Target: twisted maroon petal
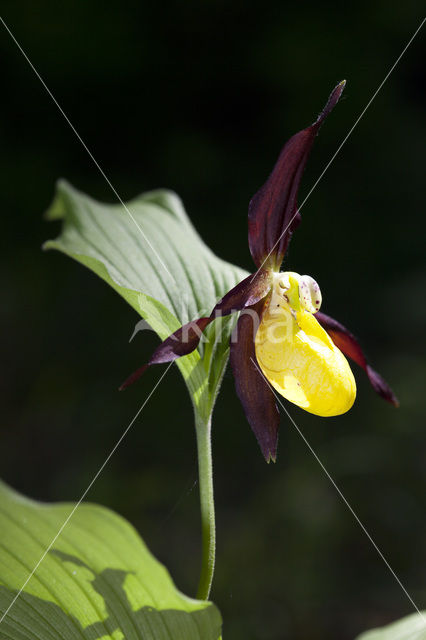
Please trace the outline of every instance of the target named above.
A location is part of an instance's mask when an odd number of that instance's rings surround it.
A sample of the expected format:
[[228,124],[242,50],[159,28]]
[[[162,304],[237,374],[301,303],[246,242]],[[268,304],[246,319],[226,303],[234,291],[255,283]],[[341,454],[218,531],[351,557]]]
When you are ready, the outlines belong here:
[[310,151],[320,126],[339,100],[345,85],[345,80],[337,85],[331,94],[325,107],[314,124],[294,135],[284,146],[271,174],[266,182],[253,197],[249,205],[248,222],[249,231],[248,235],[250,252],[257,267],[269,266],[276,270],[279,269],[293,232],[300,222],[300,214],[297,209],[297,195],[302,174]]
[[254,274],[248,276],[225,295],[215,306],[209,316],[200,318],[185,324],[172,334],[159,345],[148,362],[129,376],[120,387],[122,391],[139,379],[149,366],[173,361],[192,352],[197,348],[204,330],[215,318],[228,315],[237,312],[262,300],[267,294],[271,286],[271,274],[265,270],[260,270]]
[[157,347],[148,363],[145,364],[130,375],[120,386],[118,390],[123,390],[135,382],[141,377],[148,367],[154,364],[160,364],[170,362],[178,358],[188,354],[195,350],[199,343],[203,331],[212,320],[208,317],[203,317],[196,320],[185,324],[172,334]]
[[339,349],[364,369],[374,390],[384,399],[397,407],[399,406],[399,401],[385,380],[368,364],[362,348],[353,334],[339,322],[327,315],[321,312],[316,312],[315,317],[328,334]]
[[270,271],[262,269],[248,276],[232,289],[216,304],[211,313],[210,318],[221,316],[225,316],[236,311],[239,311],[246,307],[252,306],[264,298],[271,288],[272,282],[272,275]]
[[257,439],[263,454],[267,462],[276,461],[279,420],[279,412],[276,405],[274,395],[264,378],[257,364],[254,341],[263,308],[263,300],[257,304],[242,311],[231,338],[230,361],[234,376],[236,391],[241,402],[247,419]]

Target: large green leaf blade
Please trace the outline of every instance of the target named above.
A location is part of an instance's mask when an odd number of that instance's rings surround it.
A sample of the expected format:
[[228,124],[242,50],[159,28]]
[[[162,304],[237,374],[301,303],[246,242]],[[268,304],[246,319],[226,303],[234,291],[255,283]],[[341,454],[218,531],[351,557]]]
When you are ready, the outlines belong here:
[[358,636],[356,640],[426,640],[426,611],[419,613],[414,613],[404,618],[382,628],[374,629],[366,632]]
[[[213,604],[187,598],[176,589],[167,571],[152,555],[131,525],[111,511],[96,505],[84,504],[79,506],[0,625],[0,640],[219,640],[221,631],[221,616]],[[26,499],[0,482],[0,619],[73,509],[73,504],[43,504]]]
[[[142,194],[125,205],[100,203],[80,192],[64,181],[59,181],[55,198],[46,216],[52,220],[63,219],[63,228],[59,237],[44,244],[45,248],[58,250],[77,260],[96,273],[109,284],[149,323],[163,340],[181,324],[200,316],[209,314],[217,300],[246,276],[247,272],[216,257],[198,235],[187,216],[180,200],[173,192],[162,190]],[[200,364],[199,352],[181,359],[178,363],[193,397],[199,395],[196,404],[201,405],[203,390],[209,393],[210,405],[227,360],[229,336],[233,326],[233,320],[221,320],[221,332],[213,326],[206,331],[206,338],[211,341],[200,347],[201,354],[208,354],[204,361],[204,372]],[[214,360],[209,357],[213,351],[215,355]]]

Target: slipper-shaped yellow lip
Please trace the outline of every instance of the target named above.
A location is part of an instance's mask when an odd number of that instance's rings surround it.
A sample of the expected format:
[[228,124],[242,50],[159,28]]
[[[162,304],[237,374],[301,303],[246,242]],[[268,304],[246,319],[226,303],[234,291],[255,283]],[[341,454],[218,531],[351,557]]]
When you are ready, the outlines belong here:
[[296,311],[284,301],[278,305],[275,299],[264,312],[255,340],[255,350],[258,363],[268,381],[285,398],[308,412],[325,417],[343,414],[351,408],[356,396],[356,384],[347,360],[312,314],[301,307]]

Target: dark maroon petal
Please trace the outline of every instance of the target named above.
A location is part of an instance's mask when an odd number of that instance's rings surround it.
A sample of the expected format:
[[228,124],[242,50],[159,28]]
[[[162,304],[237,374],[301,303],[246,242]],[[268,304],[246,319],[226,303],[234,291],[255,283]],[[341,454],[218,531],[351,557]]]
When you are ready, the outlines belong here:
[[173,361],[180,357],[187,355],[197,348],[204,330],[215,318],[228,315],[238,311],[263,299],[267,294],[271,286],[271,274],[264,270],[260,270],[254,274],[251,274],[227,293],[214,307],[209,317],[203,317],[185,324],[172,334],[157,347],[148,363],[144,365],[128,377],[119,389],[123,390],[139,379],[149,366]]
[[210,317],[226,316],[233,312],[238,311],[255,304],[264,298],[270,290],[272,283],[271,273],[265,269],[261,269],[254,274],[251,274],[232,289],[217,303],[213,309]]
[[154,364],[160,364],[170,362],[182,356],[187,355],[196,349],[198,345],[204,330],[213,319],[208,317],[202,317],[197,320],[189,322],[181,327],[160,344],[154,352],[149,362],[141,367],[128,377],[118,389],[123,390],[135,382],[141,377],[148,367]]
[[377,372],[368,365],[367,364],[366,370],[369,380],[375,391],[383,398],[390,403],[397,407],[399,406],[399,401],[389,386],[379,373]]
[[120,391],[124,390],[138,380],[143,374],[147,369],[149,365],[145,364],[135,371],[120,385],[119,390]]
[[365,370],[367,365],[366,359],[361,347],[353,334],[339,322],[333,318],[321,312],[316,312],[315,317],[321,325],[330,335],[338,348]]
[[253,197],[249,205],[248,221],[249,231],[248,235],[250,252],[257,267],[266,266],[278,270],[281,264],[292,234],[300,222],[300,214],[297,210],[297,195],[302,174],[310,151],[321,124],[337,103],[344,89],[345,80],[337,85],[331,94],[325,107],[314,124],[294,135],[284,146],[272,172],[266,182]]
[[259,316],[263,306],[263,301],[245,310],[241,314],[231,338],[230,361],[234,376],[237,395],[241,402],[248,421],[257,439],[263,454],[267,462],[276,461],[279,420],[279,412],[276,405],[274,395],[258,367],[255,352],[254,340],[259,322]]
[[353,334],[339,322],[327,315],[321,312],[316,312],[315,317],[321,325],[328,333],[336,345],[343,353],[349,357],[364,369],[374,390],[384,399],[397,407],[399,406],[399,401],[383,378],[368,364],[362,348]]

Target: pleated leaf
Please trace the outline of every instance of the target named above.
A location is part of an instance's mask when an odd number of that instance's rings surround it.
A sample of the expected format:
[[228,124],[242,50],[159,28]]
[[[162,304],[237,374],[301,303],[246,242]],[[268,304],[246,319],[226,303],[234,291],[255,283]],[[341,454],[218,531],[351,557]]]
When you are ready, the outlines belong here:
[[[45,249],[56,249],[79,261],[106,281],[146,320],[163,340],[182,324],[210,313],[216,302],[229,290],[249,274],[245,271],[216,257],[200,238],[186,214],[179,198],[170,191],[162,190],[146,193],[125,204],[103,204],[80,192],[64,181],[59,181],[55,198],[47,213],[47,218],[51,220],[63,219],[63,228],[59,237],[44,244]],[[236,320],[232,319],[217,319],[206,331],[206,340],[197,351],[179,360],[178,365],[188,386],[192,398],[199,412],[208,414],[229,355],[229,336]],[[135,352],[135,367],[141,364]]]
[[27,579],[73,509],[73,504],[43,504],[27,499],[0,482],[0,640],[219,640],[221,633],[221,617],[214,604],[190,599],[177,590],[165,568],[153,557],[133,527],[121,517],[109,510],[96,505],[86,504],[79,506],[27,584]]
[[426,611],[419,613],[414,613],[398,621],[384,627],[372,630],[362,634],[355,640],[426,640]]

